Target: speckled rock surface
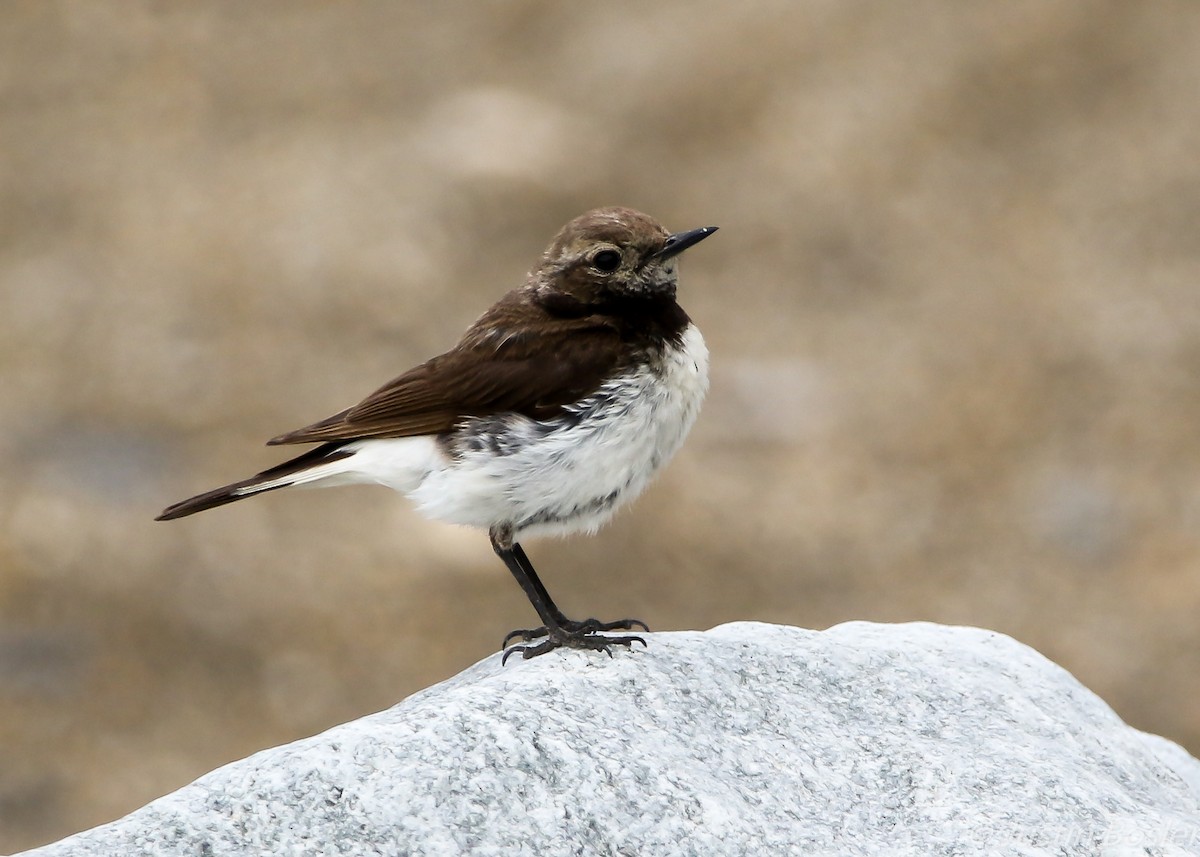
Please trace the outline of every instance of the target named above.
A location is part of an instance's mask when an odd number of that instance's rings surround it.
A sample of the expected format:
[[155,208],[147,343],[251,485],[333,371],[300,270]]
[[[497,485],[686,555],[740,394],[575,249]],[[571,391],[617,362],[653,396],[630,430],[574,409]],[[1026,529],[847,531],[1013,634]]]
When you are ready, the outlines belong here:
[[423,854],[540,855],[903,854],[1200,854],[1200,763],[1171,742],[1130,729],[1066,672],[1012,639],[988,631],[923,624],[900,625],[846,624],[822,632],[740,622],[709,631],[652,634],[649,649],[603,655],[567,651],[502,667],[496,656],[383,712],[223,767],[113,823],[26,853],[30,855]]

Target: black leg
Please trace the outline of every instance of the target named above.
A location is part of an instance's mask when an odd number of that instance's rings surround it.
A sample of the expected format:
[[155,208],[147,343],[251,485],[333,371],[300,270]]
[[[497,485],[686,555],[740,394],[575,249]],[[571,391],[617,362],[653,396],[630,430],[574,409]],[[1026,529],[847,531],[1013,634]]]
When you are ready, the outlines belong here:
[[[635,636],[604,636],[596,632],[616,630],[648,629],[644,622],[634,619],[625,619],[612,622],[601,622],[595,619],[580,621],[570,620],[560,611],[545,588],[521,546],[512,540],[511,530],[507,528],[493,528],[490,533],[493,549],[514,576],[544,624],[537,629],[521,629],[509,633],[501,646],[505,648],[504,661],[517,651],[527,659],[563,646],[606,651],[611,656],[611,645],[631,645],[635,642],[645,643],[643,638]],[[545,637],[543,641],[534,645],[520,645],[508,647],[508,642],[518,636],[526,642]]]
[[548,606],[558,625],[566,625],[570,622],[555,604],[539,578],[530,560],[519,543],[512,542],[512,552],[522,570],[539,595],[543,603]]
[[490,534],[493,549],[513,575],[547,628],[559,627],[562,615],[537,576],[524,553],[511,539],[511,534],[504,530],[493,529]]
[[[538,577],[529,559],[519,543],[513,542],[512,551],[525,574],[539,593],[541,602],[546,604],[554,615],[558,626],[566,631],[587,633],[600,631],[631,630],[638,628],[649,632],[648,626],[640,620],[630,618],[606,622],[591,618],[581,621],[568,619],[556,606]],[[518,637],[527,642],[550,634],[550,628],[545,625],[539,628],[515,630],[506,635],[501,647],[506,648],[511,640]]]

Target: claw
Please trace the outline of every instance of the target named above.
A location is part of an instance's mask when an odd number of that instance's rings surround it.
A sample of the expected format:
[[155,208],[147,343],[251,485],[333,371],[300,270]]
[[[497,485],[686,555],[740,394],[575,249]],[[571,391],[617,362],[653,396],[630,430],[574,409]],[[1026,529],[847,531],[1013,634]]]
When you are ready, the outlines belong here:
[[628,618],[607,622],[602,622],[594,618],[590,618],[579,622],[568,622],[566,626],[569,630],[578,632],[591,633],[599,631],[613,631],[618,630],[627,631],[639,628],[643,631],[649,632],[649,627],[642,620]]
[[518,637],[524,641],[528,642],[542,636],[547,636],[549,632],[545,625],[535,629],[518,629],[511,631],[505,635],[501,648],[503,650],[507,650],[511,640]]
[[[628,618],[607,622],[602,622],[594,618],[579,621],[564,618],[560,623],[561,630],[569,634],[582,635],[594,634],[598,632],[642,630],[646,632],[650,630],[647,624],[638,619]],[[551,637],[554,633],[545,625],[531,629],[517,629],[507,633],[500,649],[508,651],[510,641],[519,637],[524,643],[543,637]]]
[[561,647],[603,651],[614,658],[611,647],[615,645],[630,647],[636,642],[646,647],[646,642],[641,636],[605,636],[591,632],[562,629],[552,629],[545,640],[535,645],[516,645],[505,649],[502,659],[502,666],[513,655],[519,653],[523,659],[529,659],[549,652]]

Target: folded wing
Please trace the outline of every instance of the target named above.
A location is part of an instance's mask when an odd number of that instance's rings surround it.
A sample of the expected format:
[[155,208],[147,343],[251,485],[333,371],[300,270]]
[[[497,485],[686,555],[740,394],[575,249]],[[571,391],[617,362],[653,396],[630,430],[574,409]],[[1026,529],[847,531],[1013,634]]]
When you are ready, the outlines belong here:
[[391,438],[447,432],[463,419],[513,411],[537,419],[548,419],[596,390],[617,365],[619,334],[611,325],[595,319],[561,320],[550,328],[514,326],[477,335],[474,327],[459,346],[399,376],[356,405],[319,422],[271,439],[270,444],[342,441],[369,438]]

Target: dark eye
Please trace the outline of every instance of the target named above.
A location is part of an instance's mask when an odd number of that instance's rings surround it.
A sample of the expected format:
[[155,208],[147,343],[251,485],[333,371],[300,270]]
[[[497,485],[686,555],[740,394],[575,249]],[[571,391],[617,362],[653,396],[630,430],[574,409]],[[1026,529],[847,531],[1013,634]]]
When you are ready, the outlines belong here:
[[604,273],[610,273],[616,270],[621,264],[621,256],[616,250],[608,249],[597,252],[592,260],[592,266]]

